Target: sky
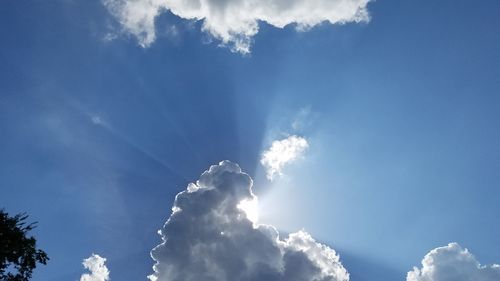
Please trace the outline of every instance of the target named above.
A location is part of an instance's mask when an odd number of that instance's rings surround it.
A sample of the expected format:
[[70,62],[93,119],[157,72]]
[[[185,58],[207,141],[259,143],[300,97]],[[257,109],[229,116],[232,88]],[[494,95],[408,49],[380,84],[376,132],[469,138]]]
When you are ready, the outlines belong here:
[[[500,74],[500,2],[494,0],[474,1],[406,1],[384,0],[295,1],[293,8],[284,1],[216,1],[144,1],[96,0],[8,1],[0,3],[0,207],[10,213],[27,212],[39,224],[33,233],[50,258],[48,265],[37,268],[32,280],[148,280],[195,280],[201,276],[183,275],[182,261],[190,265],[202,257],[218,265],[214,280],[224,281],[220,271],[240,280],[291,280],[286,269],[266,268],[266,278],[254,263],[265,252],[270,264],[300,264],[297,280],[346,280],[345,269],[351,280],[430,281],[500,280],[500,223]],[[183,235],[188,219],[200,219],[197,211],[210,205],[227,217],[227,228],[236,230],[216,237]],[[190,242],[205,240],[220,244],[222,251],[245,257],[246,279],[237,275],[227,261],[212,259],[214,253]],[[247,220],[249,212],[219,204],[258,197],[258,219]],[[267,249],[241,247],[230,252],[227,241],[237,244],[242,237],[256,237],[244,245],[269,245]],[[200,251],[197,257],[172,249],[168,239]],[[207,226],[219,226],[225,219],[215,214],[204,221]],[[172,206],[186,206],[178,213]]]

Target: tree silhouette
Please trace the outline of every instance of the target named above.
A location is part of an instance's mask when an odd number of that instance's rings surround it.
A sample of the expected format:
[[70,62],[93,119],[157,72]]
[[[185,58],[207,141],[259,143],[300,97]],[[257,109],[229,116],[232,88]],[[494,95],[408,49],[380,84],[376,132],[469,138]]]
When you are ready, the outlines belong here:
[[33,236],[27,237],[28,232],[36,227],[36,223],[27,223],[28,214],[23,213],[10,217],[4,210],[0,209],[0,281],[26,281],[30,279],[37,263],[46,264],[49,258],[45,252],[36,248],[36,240]]

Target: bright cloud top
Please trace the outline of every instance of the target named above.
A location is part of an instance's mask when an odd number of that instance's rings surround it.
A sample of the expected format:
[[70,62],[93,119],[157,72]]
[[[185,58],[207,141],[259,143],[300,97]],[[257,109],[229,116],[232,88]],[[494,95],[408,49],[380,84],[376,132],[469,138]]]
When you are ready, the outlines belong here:
[[274,0],[102,0],[108,9],[115,15],[126,31],[136,36],[141,46],[148,47],[155,39],[155,19],[158,15],[167,10],[182,18],[190,20],[203,20],[202,30],[221,41],[222,45],[228,45],[234,52],[249,53],[252,39],[259,31],[259,20],[281,29],[290,24],[296,24],[298,30],[304,31],[324,22],[332,24],[352,22],[365,22],[369,20],[367,5],[370,0],[296,0],[292,1]]
[[106,259],[96,254],[92,254],[89,258],[83,260],[83,266],[90,271],[90,274],[83,274],[80,279],[80,281],[105,281],[109,280],[109,271],[105,264]]
[[422,268],[415,268],[407,274],[407,281],[492,281],[496,281],[500,280],[500,265],[482,266],[476,259],[467,249],[463,249],[458,243],[450,243],[449,245],[434,249],[427,254],[422,261]]
[[294,135],[292,135],[282,140],[274,141],[269,149],[263,152],[260,162],[266,169],[267,178],[270,180],[274,179],[275,175],[283,175],[282,171],[285,166],[293,162],[299,158],[303,156],[304,152],[308,149],[309,145],[306,139],[302,137]]
[[156,262],[153,268],[154,273],[148,277],[154,281],[172,281],[176,280],[191,281],[206,280],[229,281],[348,281],[350,276],[340,262],[339,257],[333,249],[318,243],[308,234],[303,231],[291,234],[285,239],[280,238],[277,230],[272,226],[256,224],[249,220],[240,203],[253,201],[257,198],[252,192],[252,180],[247,174],[243,173],[238,165],[228,161],[224,161],[204,172],[196,183],[188,185],[187,189],[177,195],[172,209],[173,213],[159,232],[163,242],[151,251],[151,256]]

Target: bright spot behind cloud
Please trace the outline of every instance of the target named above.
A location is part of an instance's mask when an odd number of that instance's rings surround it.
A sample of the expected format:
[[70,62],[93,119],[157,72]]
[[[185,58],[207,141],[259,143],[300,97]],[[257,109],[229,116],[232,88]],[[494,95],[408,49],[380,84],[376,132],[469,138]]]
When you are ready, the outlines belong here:
[[234,52],[249,53],[252,39],[259,31],[259,20],[279,28],[291,24],[297,24],[297,30],[306,30],[324,22],[332,24],[352,22],[361,22],[369,20],[367,8],[368,0],[299,0],[293,1],[271,0],[127,0],[102,0],[106,7],[118,20],[126,30],[137,38],[141,46],[147,47],[156,39],[155,24],[155,18],[162,13],[167,10],[182,18],[190,20],[203,20],[202,30],[221,41],[222,45],[228,45]]
[[294,135],[292,135],[287,138],[282,140],[273,141],[271,147],[267,150],[263,152],[262,157],[260,161],[262,165],[266,168],[266,175],[269,180],[273,180],[276,175],[283,175],[282,171],[285,166],[303,156],[309,145],[306,139],[302,137]]
[[257,197],[252,198],[254,199],[245,199],[240,202],[237,206],[237,207],[245,213],[247,218],[248,219],[254,223],[258,223],[258,202]]
[[96,254],[92,254],[89,258],[83,260],[83,266],[90,271],[90,275],[86,273],[81,276],[80,281],[105,281],[109,279],[109,271],[105,264],[106,259]]
[[431,250],[422,261],[422,268],[415,268],[407,274],[407,281],[500,281],[500,265],[482,266],[476,259],[467,249],[463,249],[458,243],[450,243],[449,245]]
[[252,192],[252,180],[247,174],[243,173],[238,165],[228,161],[224,161],[204,172],[195,184],[190,184],[186,190],[178,193],[173,204],[175,210],[159,232],[163,242],[151,251],[151,256],[156,262],[153,268],[154,273],[148,277],[154,281],[193,281],[206,280],[229,281],[349,281],[349,275],[340,262],[339,257],[333,249],[318,243],[308,234],[303,231],[289,235],[286,239],[281,239],[277,231],[273,226],[253,224],[243,209],[241,202],[256,202],[256,197]]

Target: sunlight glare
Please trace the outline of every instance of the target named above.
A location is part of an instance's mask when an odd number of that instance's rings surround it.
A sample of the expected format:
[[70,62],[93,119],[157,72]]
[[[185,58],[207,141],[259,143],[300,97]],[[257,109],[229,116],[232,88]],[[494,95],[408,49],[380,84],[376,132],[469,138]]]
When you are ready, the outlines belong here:
[[257,223],[259,214],[258,213],[258,200],[255,196],[251,199],[245,199],[243,200],[237,205],[238,209],[242,210],[246,215],[247,218],[255,224]]

